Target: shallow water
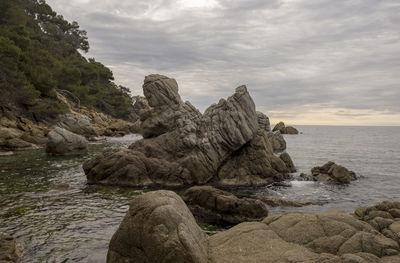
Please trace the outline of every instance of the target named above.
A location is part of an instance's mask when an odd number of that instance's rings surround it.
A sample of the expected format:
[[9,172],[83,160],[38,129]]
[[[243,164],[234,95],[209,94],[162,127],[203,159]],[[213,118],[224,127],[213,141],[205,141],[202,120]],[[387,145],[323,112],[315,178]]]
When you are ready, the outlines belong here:
[[[0,156],[0,233],[5,232],[26,243],[27,249],[22,262],[105,262],[108,244],[112,235],[118,227],[129,206],[130,199],[144,191],[120,187],[88,186],[81,165],[82,161],[102,151],[105,147],[126,146],[141,137],[130,135],[122,138],[110,138],[106,143],[91,144],[89,154],[82,157],[49,157],[41,150],[17,152],[14,156]],[[361,178],[347,186],[292,180],[279,185],[257,188],[247,188],[237,189],[237,193],[247,195],[264,195],[312,203],[314,205],[298,208],[275,208],[270,210],[270,214],[291,210],[302,211],[323,211],[331,209],[340,209],[350,212],[359,205],[372,205],[384,200],[400,200],[400,174],[398,170],[400,162],[400,127],[340,127],[318,126],[297,126],[303,134],[297,135],[285,135],[289,152],[298,170],[295,176],[302,172],[309,173],[311,168],[331,160],[343,165],[356,172]],[[63,191],[52,190],[52,186],[66,182],[71,188]],[[212,232],[216,230],[211,228],[207,231]]]

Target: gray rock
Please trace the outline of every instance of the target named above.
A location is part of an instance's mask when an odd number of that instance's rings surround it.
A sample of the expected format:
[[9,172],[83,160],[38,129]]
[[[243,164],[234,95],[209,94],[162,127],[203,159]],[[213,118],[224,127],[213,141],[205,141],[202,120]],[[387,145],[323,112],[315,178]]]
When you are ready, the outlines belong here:
[[286,125],[282,122],[279,122],[279,123],[275,125],[272,131],[274,132],[276,131],[280,131],[282,135],[283,134],[297,134],[299,133],[297,129],[291,126],[284,126]]
[[183,195],[183,199],[193,214],[196,218],[198,222],[216,225],[234,225],[246,221],[250,221],[261,220],[268,215],[268,211],[264,203],[256,199],[250,198],[239,198],[228,192],[217,189],[211,186],[195,186],[186,190]]
[[282,153],[279,157],[285,164],[288,169],[290,173],[292,173],[296,172],[296,169],[294,164],[290,156],[287,152],[283,152],[285,153]]
[[264,131],[270,132],[271,130],[270,126],[270,122],[269,118],[263,113],[258,111],[255,113],[257,113],[259,128],[260,129]]
[[73,155],[86,154],[88,150],[88,142],[83,136],[75,134],[65,129],[57,127],[50,131],[48,135],[48,140],[46,146],[46,152],[51,155]]
[[350,171],[346,168],[342,166],[338,165],[333,162],[327,162],[327,163],[320,167],[315,167],[311,169],[311,176],[305,176],[303,177],[310,180],[319,181],[325,181],[330,182],[347,184],[351,182],[352,181],[357,180],[356,174],[352,171]]
[[[213,104],[202,114],[188,102],[183,102],[178,93],[178,86],[175,80],[159,75],[150,75],[145,78],[143,90],[150,107],[143,118],[140,129],[144,139],[133,143],[128,150],[124,149],[107,150],[102,154],[84,164],[84,168],[89,183],[126,185],[133,186],[153,185],[176,186],[183,185],[204,184],[213,180],[218,181],[218,171],[230,159],[245,147],[253,147],[252,140],[259,141],[258,129],[259,125],[254,103],[245,86],[238,87],[233,95],[227,99],[221,99],[218,104]],[[264,152],[269,159],[260,161],[268,163],[276,163],[283,167],[263,165],[256,169],[269,169],[265,171],[257,171],[256,178],[261,174],[265,177],[273,178],[277,174],[282,174],[285,167],[282,161],[274,156],[269,148],[265,148]],[[248,185],[249,179],[238,185]],[[274,179],[279,180],[283,176],[279,176]],[[268,143],[263,144],[268,147]]]
[[60,127],[65,129],[73,133],[78,134],[84,136],[88,138],[94,136],[98,136],[96,129],[93,127],[88,117],[84,115],[72,113],[68,113],[59,117],[60,121],[55,126]]
[[286,142],[283,137],[280,131],[275,131],[277,132],[268,132],[267,135],[268,138],[272,147],[274,153],[284,151],[286,148]]
[[208,241],[205,234],[196,223],[195,219],[181,198],[173,192],[161,190],[147,193],[137,197],[133,200],[127,213],[118,229],[111,239],[107,259],[108,263],[120,262],[153,263],[161,262],[204,263],[208,262]]

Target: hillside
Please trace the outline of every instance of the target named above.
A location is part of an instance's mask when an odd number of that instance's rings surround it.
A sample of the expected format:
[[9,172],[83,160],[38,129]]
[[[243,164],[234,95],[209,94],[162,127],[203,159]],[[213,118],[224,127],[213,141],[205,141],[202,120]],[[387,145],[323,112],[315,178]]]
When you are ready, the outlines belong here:
[[68,110],[66,106],[57,99],[57,91],[69,92],[79,98],[80,105],[108,114],[114,117],[129,120],[134,120],[132,99],[127,88],[114,84],[113,72],[95,59],[86,59],[82,54],[88,52],[89,44],[86,32],[80,28],[77,22],[69,22],[52,10],[50,6],[43,0],[0,0],[0,114],[5,108],[36,122],[47,121]]

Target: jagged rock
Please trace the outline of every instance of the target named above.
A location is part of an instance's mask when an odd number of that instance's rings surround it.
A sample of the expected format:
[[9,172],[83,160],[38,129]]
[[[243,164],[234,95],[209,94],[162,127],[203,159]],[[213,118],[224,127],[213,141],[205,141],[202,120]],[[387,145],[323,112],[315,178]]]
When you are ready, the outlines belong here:
[[308,175],[303,174],[300,176],[307,180],[322,181],[341,183],[347,184],[357,179],[355,173],[342,166],[338,165],[333,162],[328,162],[321,167],[315,167],[311,169],[311,176],[306,176]]
[[1,235],[0,236],[0,262],[3,263],[10,263],[19,262],[19,258],[22,256],[25,247],[23,243],[17,242],[12,236],[5,234]]
[[51,155],[73,155],[86,154],[88,150],[88,144],[87,140],[83,136],[75,134],[65,129],[59,127],[55,127],[48,135],[48,141],[46,145],[46,152]]
[[181,198],[172,191],[160,191],[150,192],[137,197],[133,200],[127,213],[118,229],[111,239],[107,259],[107,263],[122,262],[135,262],[140,263],[155,262],[183,262],[204,263],[208,262],[208,241],[205,234],[196,223],[195,219]]
[[280,131],[275,131],[277,132],[268,132],[267,135],[268,138],[272,147],[274,153],[281,152],[285,150],[286,148],[286,142],[283,137]]
[[[302,262],[317,263],[321,262],[340,263],[359,262],[363,263],[374,262],[398,262],[400,250],[399,245],[395,240],[384,236],[367,223],[341,211],[334,210],[318,214],[294,212],[289,212],[265,218],[262,222],[247,222],[239,224],[228,230],[217,233],[207,239],[203,233],[196,224],[193,217],[183,202],[175,193],[168,191],[155,191],[139,196],[132,202],[131,207],[110,243],[108,257],[108,262],[236,262],[240,263],[247,262]],[[195,197],[207,206],[214,207],[218,201],[212,196]]]
[[279,157],[285,164],[288,169],[290,173],[292,173],[296,172],[296,169],[294,164],[290,156],[287,152],[283,152],[285,153],[282,153]]
[[[226,100],[222,98],[218,104],[213,104],[202,114],[188,102],[183,102],[178,93],[178,86],[175,80],[159,75],[150,75],[145,78],[143,90],[149,105],[151,109],[146,112],[146,116],[141,123],[141,134],[145,138],[134,143],[128,149],[119,149],[109,150],[84,164],[84,169],[90,183],[127,185],[131,186],[158,185],[178,186],[182,185],[205,184],[213,179],[213,183],[224,184],[218,181],[219,176],[224,178],[226,174],[220,171],[222,166],[231,167],[228,163],[232,157],[238,155],[248,146],[257,158],[267,157],[254,167],[256,171],[254,179],[250,178],[253,174],[248,175],[245,182],[231,180],[237,185],[247,185],[253,182],[259,183],[259,177],[265,183],[275,180],[282,180],[287,169],[283,162],[274,156],[266,141],[265,136],[258,133],[259,127],[254,103],[245,86],[238,87],[233,95]],[[266,149],[258,149],[264,145]]]
[[272,131],[274,132],[276,131],[280,131],[282,135],[283,134],[297,134],[299,133],[297,129],[291,126],[284,126],[286,125],[282,122],[278,122],[280,123],[276,124]]
[[270,132],[271,131],[270,126],[270,122],[269,118],[263,113],[258,111],[255,113],[257,113],[259,128],[260,129],[264,131]]
[[217,189],[211,186],[195,186],[186,190],[183,195],[183,199],[193,214],[196,218],[198,222],[216,225],[234,225],[246,221],[250,221],[261,220],[268,215],[268,211],[264,203],[256,199],[248,198],[239,198],[228,192]]
[[98,135],[96,130],[95,129],[92,125],[89,118],[87,116],[75,113],[69,113],[64,115],[60,116],[60,121],[55,125],[57,126],[65,129],[73,133],[81,135],[86,137],[87,138]]

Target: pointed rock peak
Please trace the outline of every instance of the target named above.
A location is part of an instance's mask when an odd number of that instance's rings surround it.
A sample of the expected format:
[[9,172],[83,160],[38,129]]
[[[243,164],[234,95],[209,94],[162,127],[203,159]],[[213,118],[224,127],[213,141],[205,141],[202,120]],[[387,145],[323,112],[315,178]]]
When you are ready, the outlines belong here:
[[177,83],[175,79],[166,77],[166,76],[155,74],[151,74],[153,75],[146,76],[144,82],[143,87],[143,91],[146,98],[148,102],[151,107],[157,107],[178,104],[183,103],[178,92],[179,88]]

